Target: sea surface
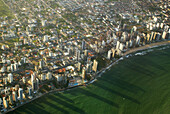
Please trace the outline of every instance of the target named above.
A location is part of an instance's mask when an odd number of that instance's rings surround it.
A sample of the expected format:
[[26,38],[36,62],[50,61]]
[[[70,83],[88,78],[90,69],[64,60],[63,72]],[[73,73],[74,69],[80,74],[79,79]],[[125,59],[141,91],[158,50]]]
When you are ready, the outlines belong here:
[[170,53],[170,45],[164,45],[166,46],[161,46],[148,49],[127,55],[126,57],[122,57],[116,64],[106,70],[101,76],[97,78],[97,80],[85,87],[81,87],[73,89],[60,93],[55,93],[44,96],[36,100],[17,109],[10,113],[29,113],[27,114],[35,113],[39,114],[44,113],[60,114],[67,113],[76,114],[74,113],[81,114],[85,113],[90,114],[170,114]]

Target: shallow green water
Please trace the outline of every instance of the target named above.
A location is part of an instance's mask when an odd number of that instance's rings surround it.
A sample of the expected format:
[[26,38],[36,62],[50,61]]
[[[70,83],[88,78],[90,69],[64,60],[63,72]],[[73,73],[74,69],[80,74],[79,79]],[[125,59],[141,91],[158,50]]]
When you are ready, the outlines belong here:
[[119,64],[113,66],[110,71],[108,71],[100,77],[97,81],[92,84],[88,85],[86,88],[84,87],[73,89],[69,91],[63,92],[65,93],[47,95],[19,108],[12,113],[53,113],[57,114],[62,113],[72,113],[103,114],[170,114],[170,48],[162,50],[157,50],[161,48],[158,48],[154,48],[154,51],[150,52],[145,55],[139,56],[134,56],[119,62]]

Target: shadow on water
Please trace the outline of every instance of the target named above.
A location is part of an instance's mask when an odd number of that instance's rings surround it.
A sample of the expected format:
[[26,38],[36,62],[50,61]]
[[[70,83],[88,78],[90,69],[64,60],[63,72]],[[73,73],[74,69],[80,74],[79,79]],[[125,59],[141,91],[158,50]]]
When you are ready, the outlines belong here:
[[132,70],[138,73],[143,74],[146,76],[147,76],[151,77],[155,75],[155,72],[153,72],[149,70],[145,67],[143,67],[140,65],[136,63],[130,63],[134,65],[129,66],[129,64],[127,68]]
[[[160,63],[154,61],[153,63],[153,58],[146,58],[143,60],[147,63],[150,63],[148,65],[156,68],[157,69],[161,70],[166,72],[168,70],[163,67],[165,66],[161,66]],[[157,57],[159,56],[158,54]]]
[[[78,108],[73,105],[62,100],[58,98],[54,95],[52,95],[48,98],[51,99],[53,101],[57,102],[56,103],[57,105],[57,103],[64,106],[65,107],[66,107],[78,113],[84,114],[85,113],[82,109]],[[55,106],[56,106],[56,105],[55,104]]]
[[71,103],[74,103],[74,101],[68,98],[63,95],[61,94],[63,93],[56,93],[58,94],[54,94],[56,95],[64,100],[65,100]]
[[123,80],[119,79],[115,77],[109,77],[109,79],[105,78],[102,78],[101,81],[105,81],[106,83],[110,83],[111,85],[116,86],[123,89],[132,93],[136,93],[140,91],[145,92],[145,90],[133,84],[130,84],[130,83]]
[[93,85],[103,89],[110,92],[119,96],[127,99],[137,104],[139,104],[141,103],[137,100],[129,96],[123,94],[114,90],[108,88],[103,85],[102,85],[98,83],[94,83]]
[[[37,104],[33,104],[33,106],[29,107],[30,106],[26,107],[27,108],[25,109],[24,109],[24,113],[29,114],[37,113],[38,114],[46,114],[50,112],[47,112],[47,111],[43,109],[38,107],[39,104],[35,103]],[[21,113],[22,114],[22,109],[23,108],[25,108],[25,107],[20,108],[18,108],[20,109],[13,112],[8,113],[10,114],[17,114]],[[30,105],[32,105],[31,103]]]
[[[43,103],[55,109],[56,110],[57,110],[65,114],[68,114],[69,112],[65,110],[64,109],[57,106],[57,105],[50,102],[46,100],[44,100]],[[51,97],[51,96],[50,95],[50,97]],[[56,100],[56,102],[57,102],[57,101]],[[36,110],[36,112],[37,112],[37,111]],[[48,111],[48,113],[49,113],[49,112]]]
[[106,103],[117,108],[119,108],[119,105],[113,102],[98,95],[84,89],[79,89],[78,92],[84,94],[84,95],[92,97],[96,99],[101,100],[101,101]]

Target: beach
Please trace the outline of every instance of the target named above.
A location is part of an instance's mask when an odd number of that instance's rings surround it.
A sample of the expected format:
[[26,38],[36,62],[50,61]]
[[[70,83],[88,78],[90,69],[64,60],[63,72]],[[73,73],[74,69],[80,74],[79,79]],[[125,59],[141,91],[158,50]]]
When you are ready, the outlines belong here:
[[147,44],[143,46],[133,48],[126,51],[123,55],[124,56],[128,55],[128,54],[136,52],[142,50],[149,48],[151,48],[157,46],[165,45],[170,44],[170,42],[168,39],[167,41],[163,41],[149,44]]

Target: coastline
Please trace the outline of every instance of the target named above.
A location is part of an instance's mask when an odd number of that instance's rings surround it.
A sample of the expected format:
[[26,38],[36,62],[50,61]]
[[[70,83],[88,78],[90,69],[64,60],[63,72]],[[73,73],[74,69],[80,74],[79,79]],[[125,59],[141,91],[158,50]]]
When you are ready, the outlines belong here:
[[16,109],[22,106],[35,100],[41,97],[55,92],[56,93],[60,92],[64,92],[64,91],[79,87],[86,85],[92,84],[92,83],[96,81],[98,77],[99,77],[114,65],[121,60],[122,60],[122,57],[124,57],[129,54],[139,51],[147,49],[161,46],[170,44],[170,40],[166,40],[168,41],[164,41],[148,44],[143,46],[132,48],[126,51],[121,58],[117,59],[117,60],[112,62],[109,64],[104,68],[99,71],[93,75],[94,77],[94,78],[87,82],[83,84],[70,87],[67,87],[63,89],[58,89],[52,90],[46,93],[40,95],[34,98],[29,100],[22,104],[9,110],[3,113],[5,114],[15,110]]
[[123,54],[123,56],[125,56],[132,53],[142,50],[143,50],[157,46],[160,46],[170,44],[170,40],[166,40],[166,41],[157,42],[155,43],[147,44],[143,46],[137,47],[130,49]]

